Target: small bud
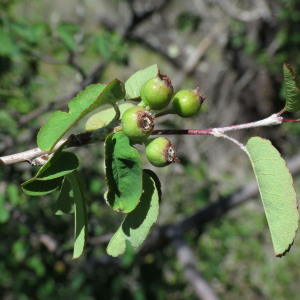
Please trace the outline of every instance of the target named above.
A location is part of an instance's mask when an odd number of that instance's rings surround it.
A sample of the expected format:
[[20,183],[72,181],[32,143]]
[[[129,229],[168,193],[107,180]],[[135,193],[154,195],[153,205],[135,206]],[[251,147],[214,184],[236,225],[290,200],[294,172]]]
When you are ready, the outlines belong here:
[[182,90],[176,93],[173,100],[173,106],[175,113],[184,118],[187,118],[196,115],[199,111],[201,106],[205,99],[199,92],[199,88],[194,89],[196,90]]
[[157,76],[151,78],[142,86],[140,94],[143,101],[145,105],[149,105],[150,108],[154,110],[159,110],[164,108],[170,103],[173,93],[173,86],[169,77],[166,75],[159,72]]
[[147,143],[146,148],[146,154],[147,158],[151,164],[157,167],[163,167],[168,165],[177,161],[179,161],[176,157],[176,149],[167,138],[163,137],[159,137],[151,140]]
[[134,142],[142,142],[146,140],[151,134],[153,130],[154,125],[154,121],[152,115],[144,108],[139,106],[135,106],[126,110],[123,114],[121,120],[122,128],[125,134]]

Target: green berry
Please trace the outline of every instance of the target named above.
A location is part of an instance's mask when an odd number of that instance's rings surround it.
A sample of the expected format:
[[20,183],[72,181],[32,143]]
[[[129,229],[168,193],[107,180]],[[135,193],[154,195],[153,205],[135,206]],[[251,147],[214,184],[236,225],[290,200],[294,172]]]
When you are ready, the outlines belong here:
[[182,90],[176,93],[173,100],[173,108],[175,112],[175,113],[184,118],[187,118],[196,115],[199,111],[202,104],[205,99],[199,92],[199,88],[194,89],[196,90]]
[[146,154],[147,158],[151,164],[157,167],[163,167],[175,162],[175,161],[179,161],[176,157],[176,149],[167,138],[163,137],[159,137],[151,140],[147,143],[146,148]]
[[138,106],[130,108],[123,113],[121,120],[122,128],[125,134],[134,142],[142,142],[146,140],[151,134],[153,130],[154,125],[154,121],[152,116],[145,108]]
[[159,110],[164,108],[170,103],[173,93],[173,86],[168,76],[159,72],[158,75],[152,78],[145,82],[141,89],[140,94],[143,101],[145,105],[148,105],[151,109],[155,110]]

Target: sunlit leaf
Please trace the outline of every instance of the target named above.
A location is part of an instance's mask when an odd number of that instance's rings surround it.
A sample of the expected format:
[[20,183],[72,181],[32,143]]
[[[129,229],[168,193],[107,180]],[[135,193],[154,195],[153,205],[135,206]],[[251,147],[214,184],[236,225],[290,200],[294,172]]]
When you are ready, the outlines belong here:
[[298,204],[292,177],[287,167],[285,162],[277,150],[272,145],[270,141],[259,137],[253,137],[248,142],[246,147],[255,173],[266,216],[271,234],[274,250],[276,256],[282,256],[288,251],[294,240],[298,225],[299,219]]
[[153,65],[149,67],[142,70],[138,71],[131,76],[125,83],[126,95],[127,98],[132,99],[140,97],[140,91],[143,84],[151,78],[156,76],[157,75],[159,70],[157,65]]
[[106,194],[106,200],[113,209],[122,211],[127,213],[133,210],[137,205],[142,193],[142,166],[139,152],[135,148],[131,146],[128,138],[122,131],[120,132],[114,133],[108,136],[105,142],[105,157],[106,179],[108,186],[108,190]]
[[291,65],[287,64],[284,64],[283,68],[286,97],[286,104],[284,109],[289,112],[293,112],[298,111],[300,110],[300,80],[298,76],[294,71]]
[[96,108],[102,105],[115,103],[125,97],[125,93],[124,84],[116,78],[106,86],[102,84],[96,84],[88,86],[85,90],[78,94],[74,99],[69,102],[69,113],[57,111],[45,123],[40,130],[37,137],[37,141],[39,148],[45,151],[51,151],[55,145],[64,135],[64,134],[82,118]]
[[[116,115],[115,109],[112,107],[107,109],[106,109],[99,112],[93,115],[87,120],[86,125],[86,131],[92,131],[103,127],[107,125],[113,120]],[[121,115],[129,108],[135,106],[131,103],[124,103],[120,105],[119,106],[119,107]]]
[[126,216],[123,222],[120,227],[112,238],[107,248],[107,253],[112,256],[116,257],[124,253],[126,249],[126,241],[129,241],[131,245],[135,248],[139,247],[143,242],[147,236],[152,226],[157,220],[158,215],[159,211],[159,193],[156,187],[155,180],[151,177],[149,172],[143,172],[143,193],[140,202],[136,208]]

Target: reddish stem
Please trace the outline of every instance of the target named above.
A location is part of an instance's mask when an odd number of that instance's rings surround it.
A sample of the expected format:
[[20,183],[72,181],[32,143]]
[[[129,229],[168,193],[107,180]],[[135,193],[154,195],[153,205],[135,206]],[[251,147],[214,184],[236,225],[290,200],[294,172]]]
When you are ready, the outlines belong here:
[[213,135],[213,130],[211,129],[188,129],[184,130],[153,130],[152,135]]
[[289,119],[284,119],[281,121],[286,122],[299,122],[300,120],[300,119],[295,120]]

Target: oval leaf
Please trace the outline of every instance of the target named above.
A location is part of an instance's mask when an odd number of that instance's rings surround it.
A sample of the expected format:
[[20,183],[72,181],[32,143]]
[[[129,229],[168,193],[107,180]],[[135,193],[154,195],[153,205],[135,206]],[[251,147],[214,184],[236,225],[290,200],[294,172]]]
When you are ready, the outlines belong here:
[[85,245],[86,245],[88,229],[87,214],[86,202],[85,197],[85,185],[82,178],[80,174],[76,170],[69,175],[71,183],[72,188],[74,197],[74,210],[75,212],[74,216],[75,220],[74,237],[74,242],[73,259],[80,257],[83,252]]
[[248,142],[246,146],[256,177],[265,212],[270,230],[274,249],[276,256],[282,256],[288,251],[294,240],[298,225],[299,219],[298,204],[292,177],[287,167],[285,162],[276,148],[273,147],[270,141],[259,137],[253,137]]
[[63,137],[65,133],[81,119],[94,109],[102,105],[115,103],[125,97],[125,91],[124,84],[116,78],[106,86],[102,84],[96,84],[88,86],[85,90],[81,92],[73,99],[69,103],[69,113],[57,111],[51,116],[49,120],[44,123],[39,132],[37,138],[38,147],[44,151],[51,151],[57,142]]
[[143,84],[151,78],[157,75],[159,70],[157,65],[156,64],[142,70],[138,71],[131,76],[125,83],[126,95],[127,98],[132,99],[140,97],[140,91]]
[[48,194],[56,190],[61,186],[63,179],[63,177],[59,177],[61,178],[57,178],[50,180],[45,181],[39,180],[28,181],[22,184],[22,190],[27,194],[33,196],[40,196]]
[[[86,131],[93,131],[97,129],[101,128],[107,125],[113,120],[116,115],[115,109],[114,108],[110,108],[101,111],[93,115],[87,120],[86,125]],[[131,103],[124,103],[119,105],[119,107],[121,115],[129,108],[135,106]]]
[[34,177],[22,184],[22,186],[34,181],[38,180],[39,181],[44,181],[51,180],[57,178],[62,177],[72,172],[78,167],[79,163],[77,156],[73,153],[69,152],[63,152],[59,151],[60,149],[47,161],[47,163],[43,166],[42,166],[38,172]]
[[286,104],[284,110],[290,112],[300,111],[300,80],[298,76],[294,70],[293,70],[291,65],[287,64],[284,64],[283,67],[284,79],[286,95]]
[[108,190],[106,194],[106,200],[111,207],[116,210],[120,210],[126,213],[132,211],[137,205],[142,193],[142,166],[139,153],[135,148],[131,146],[128,138],[122,131],[120,132],[114,133],[108,136],[105,142],[105,157],[106,179],[108,187]]
[[107,253],[114,257],[118,256],[124,253],[126,249],[126,241],[129,241],[131,245],[135,248],[139,247],[143,242],[147,236],[152,226],[157,220],[158,215],[159,211],[159,193],[156,187],[157,183],[155,181],[150,175],[152,173],[143,172],[143,193],[139,204],[132,212],[128,214],[118,230],[112,238],[107,248]]
[[64,178],[59,196],[56,202],[53,210],[56,215],[60,215],[71,214],[74,212],[74,195],[71,183],[68,175],[67,174]]
[[64,151],[60,153],[60,155],[53,162],[51,158],[47,163],[47,168],[43,169],[42,167],[41,169],[36,176],[35,179],[42,180],[48,180],[64,176],[70,173],[74,170],[79,166],[79,161],[77,157],[74,153],[70,152],[66,152]]

